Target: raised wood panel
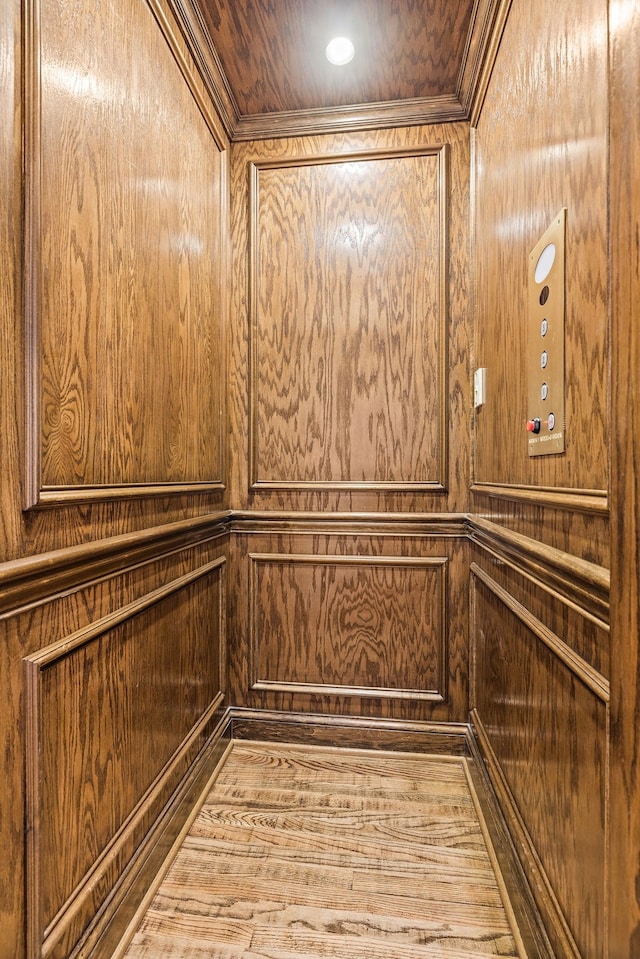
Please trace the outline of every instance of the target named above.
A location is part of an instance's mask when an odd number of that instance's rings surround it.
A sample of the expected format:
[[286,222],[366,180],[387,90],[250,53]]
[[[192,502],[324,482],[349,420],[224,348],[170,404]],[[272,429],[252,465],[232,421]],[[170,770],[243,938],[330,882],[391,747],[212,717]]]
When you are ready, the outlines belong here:
[[252,165],[251,228],[251,479],[253,487],[284,488],[359,486],[389,488],[444,486],[447,474],[446,450],[447,208],[446,149],[348,156]]
[[[230,484],[235,508],[426,511],[465,510],[468,494],[464,477],[469,454],[469,340],[464,311],[468,290],[468,128],[454,125],[238,144],[232,147],[232,226],[234,265],[230,385],[230,424],[235,440],[231,450]],[[398,246],[404,208],[408,225],[420,223],[425,210],[408,212],[395,184],[381,182],[383,170],[397,171],[411,198],[426,192],[434,216],[424,237],[405,237],[407,249]],[[335,244],[318,250],[322,271],[315,269],[295,237],[313,228],[340,234],[338,211],[321,202],[323,181],[330,201],[340,203],[345,218],[357,214],[361,223],[342,220],[342,253]],[[272,242],[254,235],[253,252],[268,259],[249,261],[250,227],[258,228],[256,214],[273,207],[274,239],[283,243],[275,252]],[[395,233],[388,250],[396,261],[395,274],[379,256],[385,238],[374,230],[388,221]],[[252,166],[259,189],[251,224],[246,215]],[[447,316],[431,314],[427,325],[414,308],[420,302],[435,310],[446,299]],[[438,187],[444,145],[448,146],[448,183],[446,195]],[[437,221],[446,200],[448,245],[441,247],[434,231],[443,235]],[[420,338],[412,348],[421,362],[413,364],[400,339],[405,336]],[[423,188],[407,181],[407,170],[428,170]],[[277,312],[267,317],[261,297],[287,311],[287,326]],[[300,196],[284,187],[314,189],[319,206],[310,208],[310,192]],[[353,196],[339,181],[348,173],[353,173]],[[435,241],[438,260],[438,265],[428,263],[427,251]],[[250,304],[253,317],[251,370],[249,359]],[[379,270],[383,283],[363,271],[365,266]],[[428,344],[437,344],[446,352],[427,355]],[[439,269],[445,270],[446,292],[440,293]],[[360,284],[362,310],[358,313],[356,284]],[[446,334],[432,327],[446,321]],[[403,303],[408,309],[404,320],[398,312]],[[448,391],[444,407],[442,389],[446,381]],[[266,265],[271,261],[275,270],[270,278]],[[255,329],[258,309],[265,315]],[[307,209],[304,224],[296,216]],[[344,245],[348,232],[354,246]]]
[[95,917],[198,752],[212,726],[224,689],[226,625],[225,558],[220,556],[156,588],[26,657],[27,713],[28,956],[66,957]]
[[[571,0],[559,7],[550,0],[530,4],[512,2],[475,133],[473,182],[475,218],[474,239],[477,312],[475,366],[487,368],[486,402],[475,416],[475,486],[515,497],[540,489],[537,501],[555,508],[575,509],[577,499],[586,498],[586,508],[607,509],[609,420],[607,341],[608,333],[607,282],[607,5],[599,0]],[[528,458],[526,434],[527,256],[561,207],[567,207],[566,290],[566,453]]]
[[25,276],[27,408],[25,504],[221,488],[224,480],[223,425],[226,217],[226,149],[222,135],[158,0],[141,4],[125,0],[95,8],[77,0],[26,3],[26,121]]
[[446,700],[447,655],[447,558],[362,557],[262,554],[250,553],[250,628],[252,689],[257,690],[441,701]]
[[467,607],[467,545],[462,536],[371,534],[355,530],[334,534],[304,532],[272,533],[246,530],[232,534],[230,577],[229,701],[240,707],[337,716],[360,716],[378,720],[465,722],[468,714]]
[[507,592],[489,573],[472,566],[472,654],[474,662],[473,701],[500,778],[504,780],[516,837],[527,837],[520,850],[539,906],[549,923],[548,928],[557,956],[591,957],[604,955],[605,917],[605,879],[608,866],[606,837],[608,778],[608,682],[568,649],[566,637],[558,636]]

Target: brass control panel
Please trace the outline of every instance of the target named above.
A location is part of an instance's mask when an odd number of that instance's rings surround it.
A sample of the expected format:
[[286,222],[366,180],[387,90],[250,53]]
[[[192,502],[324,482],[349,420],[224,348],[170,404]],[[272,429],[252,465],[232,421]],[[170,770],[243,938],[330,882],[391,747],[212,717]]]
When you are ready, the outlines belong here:
[[527,419],[526,423],[529,456],[563,453],[565,449],[565,259],[566,211],[564,207],[530,253],[528,267],[528,343],[527,348],[528,392]]

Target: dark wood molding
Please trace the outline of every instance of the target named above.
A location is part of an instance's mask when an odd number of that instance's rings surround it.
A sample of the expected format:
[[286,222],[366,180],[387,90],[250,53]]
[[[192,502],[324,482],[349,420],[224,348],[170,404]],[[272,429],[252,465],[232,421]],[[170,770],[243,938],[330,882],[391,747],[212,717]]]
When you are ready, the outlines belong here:
[[458,97],[465,110],[465,116],[474,127],[479,119],[492,71],[497,55],[512,0],[477,0],[473,14],[473,23],[470,33],[470,43],[460,75],[458,86]]
[[252,739],[300,743],[452,755],[469,755],[469,726],[462,723],[437,723],[340,716],[231,707],[229,713],[233,739]]
[[282,112],[253,116],[242,116],[232,131],[232,141],[241,141],[352,132],[367,130],[426,125],[466,120],[464,109],[455,96],[443,96],[436,98],[424,98],[372,104],[356,104],[346,107],[302,111]]
[[267,532],[280,533],[345,534],[442,536],[465,537],[467,514],[453,513],[424,513],[356,512],[333,511],[325,512],[267,510],[236,510],[231,513],[230,529],[231,533],[262,533]]
[[218,148],[221,152],[227,149],[226,136],[222,129],[220,121],[216,113],[211,108],[211,103],[202,95],[191,67],[184,55],[175,33],[172,25],[166,15],[161,0],[146,0],[149,7],[173,55],[187,86],[193,97],[201,113]]
[[233,140],[233,134],[240,118],[239,111],[218,56],[211,42],[200,12],[191,0],[167,0],[168,4],[185,40],[203,83],[224,127],[227,137]]
[[467,773],[474,787],[475,797],[488,833],[499,870],[508,891],[509,904],[513,912],[515,921],[521,937],[527,959],[556,959],[510,833],[473,731],[470,726],[469,735],[469,745],[470,757],[467,763]]
[[200,805],[202,798],[223,762],[230,743],[231,721],[228,708],[219,716],[206,744],[158,818],[112,893],[104,910],[98,915],[82,940],[80,954],[87,959],[112,959],[117,949],[125,944],[137,921],[139,909],[144,906],[158,876],[172,856]]
[[610,573],[607,569],[552,547],[477,516],[470,516],[469,521],[470,540],[495,557],[510,564],[521,574],[533,580],[545,591],[553,591],[562,598],[572,603],[606,627],[609,617],[609,603]]
[[607,492],[603,490],[569,490],[496,484],[485,482],[474,482],[470,488],[471,492],[498,499],[524,503],[569,511],[575,511],[590,514],[608,514],[609,510]]
[[27,606],[49,601],[60,594],[69,592],[96,580],[113,576],[126,569],[152,562],[162,557],[227,535],[229,512],[218,512],[179,522],[150,528],[16,560],[0,565],[0,612],[16,614]]
[[[517,617],[527,630],[545,645],[573,674],[581,682],[604,704],[608,704],[610,694],[608,681],[566,643],[528,610],[476,563],[471,563],[472,584],[475,580],[480,580],[506,608]],[[473,644],[473,636],[469,640]]]
[[28,509],[38,503],[41,483],[41,409],[40,394],[41,368],[40,285],[39,281],[41,250],[41,181],[42,175],[40,53],[40,0],[27,0],[23,5],[24,118],[23,141],[23,215],[24,219],[22,279],[23,297],[25,354],[24,359],[24,444],[22,488],[23,509]]
[[517,804],[500,766],[480,717],[475,709],[471,713],[471,725],[473,736],[471,743],[472,753],[483,763],[498,801],[499,806],[514,844],[520,862],[552,945],[554,959],[585,959],[580,953],[525,824],[519,812]]

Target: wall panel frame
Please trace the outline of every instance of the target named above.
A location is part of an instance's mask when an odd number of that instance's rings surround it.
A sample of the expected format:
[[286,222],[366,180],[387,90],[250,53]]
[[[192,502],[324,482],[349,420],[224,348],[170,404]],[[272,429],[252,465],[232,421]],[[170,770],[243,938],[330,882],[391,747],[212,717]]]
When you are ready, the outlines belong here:
[[[443,702],[447,700],[447,557],[412,558],[393,556],[363,556],[250,553],[250,604],[251,688],[256,691],[386,698]],[[375,682],[367,685],[365,673],[375,677]]]
[[[213,457],[187,439],[183,421],[185,401],[181,394],[193,371],[186,368],[179,386],[163,384],[167,394],[162,418],[148,396],[142,413],[135,408],[142,395],[135,376],[148,372],[144,356],[126,383],[128,371],[110,370],[109,350],[97,350],[97,362],[82,369],[73,357],[56,355],[47,369],[43,361],[44,327],[50,318],[43,313],[44,285],[60,285],[67,269],[74,299],[87,298],[86,310],[93,310],[96,300],[123,295],[101,287],[98,294],[87,290],[92,283],[96,289],[106,276],[126,275],[127,263],[107,263],[99,249],[102,237],[83,237],[81,224],[72,226],[69,262],[57,264],[57,275],[47,278],[52,271],[45,261],[52,245],[46,234],[46,212],[43,207],[45,179],[53,158],[45,149],[43,106],[45,85],[66,84],[78,102],[107,100],[106,113],[123,91],[109,89],[87,66],[87,75],[65,76],[65,66],[43,62],[43,18],[50,9],[39,0],[25,0],[23,7],[24,64],[24,202],[23,295],[25,359],[23,489],[23,508],[170,494],[206,493],[225,490],[225,466],[223,369],[214,388],[213,409],[203,413],[213,432]],[[220,259],[213,283],[218,319],[224,323],[226,310],[225,269],[227,217],[227,138],[202,91],[160,0],[146,0],[140,15],[149,12],[150,22],[166,43],[168,62],[173,64],[210,142],[218,156],[218,185],[213,187],[218,222],[203,224],[213,232],[209,241]],[[145,431],[135,419],[142,416],[156,426],[161,420],[164,434],[173,415],[176,423],[168,460],[174,459],[170,476],[163,476],[155,464],[131,467]],[[86,179],[76,184],[78,208],[93,204],[101,215],[113,201],[113,184],[101,181],[91,159],[76,157]],[[196,237],[157,237],[156,242],[176,243],[175,283],[181,284],[180,272],[189,272],[198,255]],[[126,241],[128,205],[138,203],[141,183],[126,184],[124,176],[117,184],[121,205],[113,232],[122,231]],[[140,302],[146,297],[150,304],[157,291],[133,290],[131,276],[117,279],[132,299],[126,320],[132,329],[141,315]],[[109,410],[113,396],[97,399],[95,383],[108,373],[121,391],[119,411]],[[62,177],[73,178],[73,132],[63,128],[59,133],[68,166]],[[105,417],[116,422],[129,444],[113,453],[113,438],[104,427]],[[46,410],[45,391],[63,398],[54,423]],[[194,344],[183,339],[173,346],[173,362],[182,350],[197,356]],[[65,460],[58,480],[48,478],[45,463]],[[174,329],[163,333],[166,340],[188,336],[177,322]],[[76,289],[74,276],[95,273],[83,289]],[[170,187],[159,178],[155,188],[149,177],[148,190]],[[163,320],[163,303],[155,311],[154,320]],[[170,310],[180,314],[186,305],[173,303]],[[122,479],[129,472],[155,475]],[[62,439],[56,448],[51,438],[58,431]],[[88,144],[95,132],[90,129],[83,141]],[[91,479],[92,472],[103,474],[98,482]],[[163,287],[158,296],[169,296]],[[117,119],[108,130],[116,131]],[[123,353],[120,343],[113,352]]]
[[[224,696],[226,664],[226,558],[218,557],[162,585],[24,659],[26,695],[27,863],[27,957],[66,957],[88,928],[180,782],[188,762],[214,724]],[[138,659],[162,637],[181,642],[179,621],[190,612],[190,589],[214,589],[219,621],[206,625],[206,614],[200,613],[203,628],[217,638],[217,648],[202,646],[198,655],[217,664],[217,673],[206,680],[218,688],[205,703],[206,689],[190,688],[181,693],[183,702],[170,700],[172,676],[165,676],[166,689],[145,690],[146,671],[132,673]],[[128,782],[123,790],[117,783],[131,765],[134,734],[139,738],[143,731],[156,745],[158,757],[152,752],[143,764],[150,781]],[[157,724],[165,714],[169,738]],[[104,715],[112,716],[114,725],[104,726]],[[69,726],[77,714],[78,727]],[[181,653],[187,663],[190,652]],[[172,745],[174,734],[182,738]]]
[[[255,491],[317,491],[446,492],[448,469],[448,401],[449,257],[448,144],[407,149],[379,150],[250,162],[249,324],[250,328],[249,414],[250,490]],[[366,178],[366,196],[357,177],[359,165],[377,174]],[[414,260],[400,244],[417,233]],[[319,238],[330,259],[319,263],[313,249]],[[394,182],[402,174],[405,191],[415,191],[409,200]],[[419,266],[418,246],[426,244],[423,263]],[[349,365],[349,388],[341,368]],[[405,392],[396,394],[401,381]]]

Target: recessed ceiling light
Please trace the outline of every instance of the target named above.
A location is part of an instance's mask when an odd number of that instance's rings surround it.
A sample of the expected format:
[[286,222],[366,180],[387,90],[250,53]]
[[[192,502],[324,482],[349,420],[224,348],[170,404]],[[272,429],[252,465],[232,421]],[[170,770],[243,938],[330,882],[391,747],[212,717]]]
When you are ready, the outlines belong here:
[[336,37],[329,42],[326,49],[326,54],[327,58],[332,64],[339,65],[344,65],[352,60],[354,56],[355,50],[354,46],[351,40],[345,37]]

